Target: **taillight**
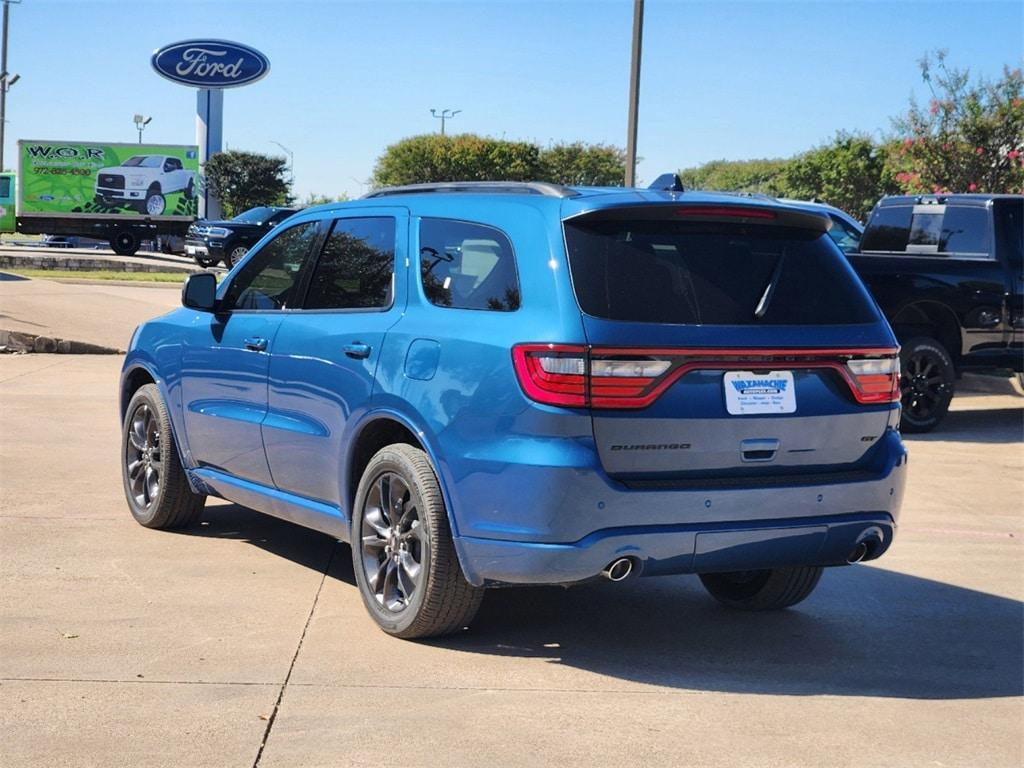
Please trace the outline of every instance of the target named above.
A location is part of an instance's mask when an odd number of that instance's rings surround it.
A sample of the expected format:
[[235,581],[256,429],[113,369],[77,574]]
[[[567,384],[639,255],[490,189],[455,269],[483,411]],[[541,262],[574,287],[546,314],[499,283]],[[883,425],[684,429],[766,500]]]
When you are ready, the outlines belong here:
[[862,403],[894,402],[900,400],[900,376],[899,359],[895,355],[886,357],[849,359],[845,364],[849,372],[855,398]]
[[517,377],[524,391],[531,399],[545,404],[572,407],[584,407],[586,403],[586,349],[581,346],[549,344],[523,344],[513,347],[513,360]]
[[776,212],[767,209],[730,205],[720,206],[682,206],[675,211],[675,216],[713,217],[750,218],[772,220],[776,219]]
[[513,347],[513,359],[516,375],[525,394],[536,402],[565,407],[588,407],[606,409],[634,409],[648,407],[679,378],[694,370],[765,370],[830,369],[840,374],[858,403],[871,404],[894,402],[900,399],[898,358],[896,349],[683,349],[591,348],[580,345],[544,344],[520,344]]

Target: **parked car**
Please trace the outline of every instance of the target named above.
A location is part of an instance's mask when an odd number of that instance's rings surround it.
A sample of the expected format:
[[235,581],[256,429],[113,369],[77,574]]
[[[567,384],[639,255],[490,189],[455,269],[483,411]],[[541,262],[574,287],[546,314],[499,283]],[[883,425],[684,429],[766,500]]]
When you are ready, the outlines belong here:
[[97,172],[95,191],[96,201],[107,205],[130,204],[142,213],[152,216],[162,216],[166,209],[166,195],[176,192],[183,192],[186,198],[191,199],[195,196],[195,175],[193,171],[184,169],[181,158],[165,155],[135,155],[124,161],[121,165],[103,168]]
[[229,220],[199,220],[189,228],[185,241],[185,252],[194,258],[199,266],[207,268],[222,262],[231,269],[247,252],[250,248],[275,226],[296,212],[297,209],[272,206],[262,206],[250,209]]
[[902,344],[902,431],[925,432],[935,428],[945,416],[954,393],[956,378],[963,372],[1024,372],[1024,269],[1022,265],[1022,239],[1024,235],[1024,195],[957,194],[883,197],[870,216],[859,251],[850,260],[874,295]]
[[109,247],[105,240],[69,235],[48,235],[42,235],[38,243],[39,246],[51,248],[74,248],[97,249]]
[[129,509],[143,527],[174,528],[193,524],[210,494],[328,533],[350,543],[359,592],[372,618],[388,633],[409,638],[456,632],[472,620],[487,586],[567,583],[694,572],[719,602],[750,611],[794,605],[812,593],[824,568],[878,558],[892,542],[905,482],[906,454],[898,432],[897,340],[864,287],[827,234],[827,217],[769,201],[657,190],[577,189],[539,183],[481,182],[388,188],[355,202],[314,207],[291,217],[258,244],[218,287],[211,272],[190,275],[183,289],[183,308],[144,324],[132,336],[121,379],[123,481]]
[[863,224],[841,209],[824,203],[780,198],[780,202],[809,210],[822,212],[831,219],[832,225],[828,232],[829,236],[844,252],[849,253],[857,251],[864,228]]

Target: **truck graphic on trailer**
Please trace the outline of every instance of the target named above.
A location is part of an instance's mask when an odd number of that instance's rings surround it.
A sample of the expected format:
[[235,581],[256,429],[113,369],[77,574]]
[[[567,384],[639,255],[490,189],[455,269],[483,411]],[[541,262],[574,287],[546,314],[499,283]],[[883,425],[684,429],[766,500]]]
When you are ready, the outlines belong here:
[[166,194],[183,191],[185,197],[190,200],[196,196],[195,172],[184,169],[181,158],[165,155],[133,155],[117,166],[101,168],[97,173],[95,185],[95,201],[107,205],[129,205],[150,216],[162,216],[166,208]]

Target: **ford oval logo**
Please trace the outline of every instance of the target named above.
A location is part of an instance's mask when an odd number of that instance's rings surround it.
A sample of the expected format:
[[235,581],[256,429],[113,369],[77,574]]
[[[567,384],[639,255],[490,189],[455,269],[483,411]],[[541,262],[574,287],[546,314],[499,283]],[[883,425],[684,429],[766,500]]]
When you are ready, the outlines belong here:
[[220,40],[188,40],[165,46],[155,51],[151,59],[151,63],[156,72],[168,79],[185,85],[211,89],[235,87],[255,82],[269,73],[269,61],[264,54],[248,46],[233,42]]

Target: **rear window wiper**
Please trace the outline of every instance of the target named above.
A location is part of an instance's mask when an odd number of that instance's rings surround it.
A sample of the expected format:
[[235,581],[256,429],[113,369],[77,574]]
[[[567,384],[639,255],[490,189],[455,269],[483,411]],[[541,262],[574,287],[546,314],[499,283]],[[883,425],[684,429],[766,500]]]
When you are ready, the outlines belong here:
[[760,319],[764,317],[767,312],[781,274],[787,251],[783,250],[777,262],[754,311],[755,318]]

